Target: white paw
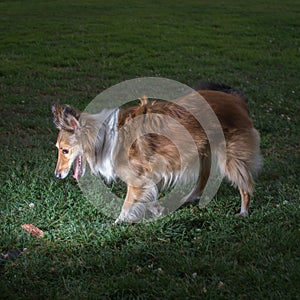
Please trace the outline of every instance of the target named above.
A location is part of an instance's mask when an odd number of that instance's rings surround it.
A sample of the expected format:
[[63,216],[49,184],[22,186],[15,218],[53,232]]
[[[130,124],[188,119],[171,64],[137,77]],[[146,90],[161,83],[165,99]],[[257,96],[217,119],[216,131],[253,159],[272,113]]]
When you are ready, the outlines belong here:
[[234,216],[238,217],[245,218],[249,216],[249,213],[246,211],[238,213]]
[[144,204],[140,203],[135,203],[137,204],[132,205],[129,210],[122,209],[122,210],[118,218],[116,219],[115,224],[119,224],[123,222],[132,223],[136,223],[140,221],[145,218],[146,211],[146,207]]
[[156,202],[153,203],[155,204],[152,203],[147,205],[147,209],[155,216],[153,217],[160,217],[167,214],[168,213],[167,209]]

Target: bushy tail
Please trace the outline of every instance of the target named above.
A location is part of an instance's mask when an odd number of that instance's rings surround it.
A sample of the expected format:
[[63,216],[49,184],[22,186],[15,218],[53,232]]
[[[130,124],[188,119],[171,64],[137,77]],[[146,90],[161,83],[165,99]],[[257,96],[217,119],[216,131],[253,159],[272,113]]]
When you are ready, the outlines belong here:
[[234,94],[238,96],[242,99],[247,103],[249,102],[248,98],[240,91],[227,85],[222,83],[206,82],[200,82],[202,83],[198,83],[194,88],[196,91],[205,90],[210,90],[219,91],[230,94]]

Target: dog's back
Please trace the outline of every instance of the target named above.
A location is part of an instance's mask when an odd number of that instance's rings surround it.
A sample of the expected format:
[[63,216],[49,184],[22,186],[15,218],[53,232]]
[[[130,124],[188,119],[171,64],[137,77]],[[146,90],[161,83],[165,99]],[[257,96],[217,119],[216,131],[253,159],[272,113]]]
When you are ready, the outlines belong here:
[[248,98],[245,96],[243,92],[223,83],[209,82],[202,82],[197,84],[192,88],[197,91],[202,91],[206,90],[224,92],[222,93],[232,94],[237,96],[242,99],[247,103],[249,102]]

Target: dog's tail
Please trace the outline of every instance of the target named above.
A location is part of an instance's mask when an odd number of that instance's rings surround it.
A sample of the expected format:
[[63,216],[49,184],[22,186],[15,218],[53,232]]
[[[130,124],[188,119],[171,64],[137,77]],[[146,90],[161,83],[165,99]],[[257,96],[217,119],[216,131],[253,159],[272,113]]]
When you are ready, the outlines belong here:
[[203,90],[210,90],[223,92],[229,94],[233,94],[238,96],[242,99],[247,103],[249,102],[248,98],[244,95],[244,93],[238,90],[227,85],[222,83],[206,82],[202,82],[195,85],[194,90],[198,91]]

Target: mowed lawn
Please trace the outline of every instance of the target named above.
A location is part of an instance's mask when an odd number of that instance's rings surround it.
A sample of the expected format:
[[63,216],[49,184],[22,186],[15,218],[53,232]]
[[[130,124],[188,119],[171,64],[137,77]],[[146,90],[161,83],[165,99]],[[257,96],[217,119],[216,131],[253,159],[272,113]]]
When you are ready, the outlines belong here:
[[[0,158],[0,299],[299,299],[300,291],[299,163],[300,57],[300,2],[295,0],[279,1],[237,0],[137,1],[76,1],[5,1],[0,1]],[[57,155],[55,146],[57,131],[52,123],[50,105],[55,102],[68,103],[82,110],[103,90],[123,81],[139,77],[165,77],[192,86],[201,80],[223,82],[242,90],[250,100],[249,106],[255,126],[260,132],[264,167],[256,181],[256,187],[249,218],[241,219],[234,216],[240,205],[239,193],[225,181],[209,205],[202,209],[195,206],[183,208],[164,218],[153,222],[131,225],[113,225],[113,221],[85,197],[72,177],[60,181],[53,178]],[[22,228],[21,224],[33,224],[45,232],[43,239],[32,236]],[[124,198],[124,190],[119,190],[118,194]]]

